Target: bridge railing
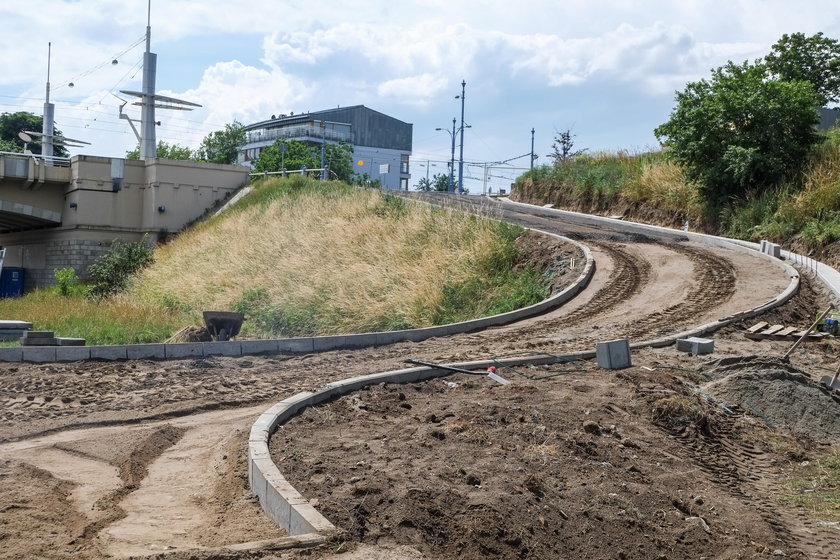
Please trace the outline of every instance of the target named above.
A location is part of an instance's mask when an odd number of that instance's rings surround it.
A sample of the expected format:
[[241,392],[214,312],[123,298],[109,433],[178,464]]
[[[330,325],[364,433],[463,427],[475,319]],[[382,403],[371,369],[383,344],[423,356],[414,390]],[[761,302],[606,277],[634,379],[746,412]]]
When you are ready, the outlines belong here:
[[16,152],[0,152],[0,157],[6,158],[8,167],[9,160],[26,162],[30,159],[33,159],[37,165],[43,164],[48,166],[57,167],[70,167],[70,158],[51,156],[45,156],[38,154],[24,154]]

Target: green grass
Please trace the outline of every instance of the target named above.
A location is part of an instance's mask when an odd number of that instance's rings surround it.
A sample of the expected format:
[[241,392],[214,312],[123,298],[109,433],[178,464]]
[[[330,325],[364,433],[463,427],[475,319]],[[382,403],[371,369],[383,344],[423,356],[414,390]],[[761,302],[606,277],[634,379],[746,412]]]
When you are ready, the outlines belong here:
[[32,321],[34,330],[50,330],[60,337],[85,338],[87,345],[161,342],[191,321],[188,317],[161,309],[135,305],[124,301],[93,302],[87,299],[78,291],[73,295],[61,296],[56,289],[39,289],[20,298],[0,299],[0,315],[10,320]]
[[840,449],[823,458],[805,463],[801,463],[795,467],[788,484],[790,492],[782,498],[785,503],[802,507],[810,511],[814,517],[822,521],[833,522],[840,522]]

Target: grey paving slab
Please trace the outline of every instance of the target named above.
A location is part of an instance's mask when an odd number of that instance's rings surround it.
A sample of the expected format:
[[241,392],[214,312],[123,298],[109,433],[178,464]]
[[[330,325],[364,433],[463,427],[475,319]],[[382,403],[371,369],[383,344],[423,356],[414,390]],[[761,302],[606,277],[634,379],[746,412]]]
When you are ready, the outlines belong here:
[[90,355],[91,359],[118,360],[127,360],[127,345],[114,345],[112,346],[93,346],[89,347],[91,351]]
[[70,361],[78,361],[89,360],[91,357],[90,347],[84,346],[63,346],[56,349],[56,357],[57,361],[65,362]]
[[599,367],[606,369],[623,369],[631,366],[630,348],[628,339],[618,339],[610,341],[600,342],[596,344],[596,358]]
[[304,338],[293,338],[279,339],[277,340],[278,346],[278,352],[303,353],[310,353],[314,351],[314,345],[313,338],[309,337]]
[[242,344],[238,341],[222,341],[220,342],[208,342],[204,343],[204,355],[209,356],[214,355],[229,356],[233,357],[242,355]]
[[25,361],[42,363],[43,362],[52,362],[56,361],[56,351],[57,347],[51,346],[26,346],[21,348],[23,352],[22,355],[22,360]]
[[157,344],[142,344],[128,345],[126,349],[127,359],[164,359],[166,355],[165,349],[166,345],[162,343]]
[[244,340],[240,341],[242,351],[242,355],[273,354],[279,353],[279,346],[277,338],[270,340]]
[[198,357],[204,356],[204,343],[174,343],[165,345],[166,358],[175,358]]
[[23,352],[21,347],[4,347],[0,349],[0,361],[13,362],[18,362],[22,361]]

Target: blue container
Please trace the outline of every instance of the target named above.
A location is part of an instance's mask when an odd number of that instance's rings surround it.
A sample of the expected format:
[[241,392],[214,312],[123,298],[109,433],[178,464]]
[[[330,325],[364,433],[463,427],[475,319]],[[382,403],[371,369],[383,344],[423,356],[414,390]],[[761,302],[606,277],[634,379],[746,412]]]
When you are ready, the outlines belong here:
[[20,297],[23,295],[24,287],[25,270],[23,268],[9,267],[4,267],[0,275],[0,298]]

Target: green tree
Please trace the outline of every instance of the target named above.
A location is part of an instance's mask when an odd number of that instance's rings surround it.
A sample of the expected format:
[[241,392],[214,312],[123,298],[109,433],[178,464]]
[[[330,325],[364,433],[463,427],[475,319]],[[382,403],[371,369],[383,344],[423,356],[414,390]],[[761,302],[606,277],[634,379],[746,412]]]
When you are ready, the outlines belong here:
[[221,164],[235,164],[237,160],[239,149],[246,141],[246,137],[243,125],[237,121],[225,125],[225,129],[212,132],[203,139],[195,155],[198,160]]
[[[434,174],[431,180],[424,178],[420,180],[416,186],[418,191],[431,192],[447,192],[449,185],[449,175],[441,173],[442,174]],[[456,192],[457,190],[457,178],[454,182]]]
[[98,258],[88,267],[91,283],[87,295],[90,299],[103,299],[127,289],[131,276],[154,261],[153,248],[148,245],[148,239],[145,235],[141,241],[133,242],[127,242],[116,240],[112,243],[109,251]]
[[[264,172],[295,171],[305,167],[309,169],[321,169],[321,151],[320,146],[294,140],[284,139],[278,139],[270,146],[264,149],[253,165],[255,172]],[[352,158],[353,150],[350,144],[342,142],[337,144],[327,143],[325,150],[325,165],[330,169],[330,178],[344,181],[349,183],[353,181],[353,173]]]
[[[23,152],[24,143],[17,134],[22,131],[28,131],[41,132],[43,128],[43,118],[32,113],[22,111],[11,113],[3,112],[0,117],[0,151]],[[69,153],[63,146],[54,145],[54,155],[60,157],[68,157]],[[40,141],[29,144],[28,149],[35,154],[42,154],[42,148]],[[62,132],[54,126],[53,131],[53,136],[63,136]],[[15,149],[6,149],[13,145]]]
[[555,167],[574,157],[585,153],[588,149],[574,150],[574,139],[575,135],[571,133],[570,129],[566,129],[557,135],[552,145],[553,153],[547,157],[553,159]]
[[818,97],[811,82],[773,79],[764,64],[729,64],[712,71],[711,79],[689,83],[683,92],[676,93],[677,105],[667,122],[654,129],[656,136],[667,143],[670,153],[683,168],[689,179],[698,182],[704,195],[711,217],[728,198],[773,185],[799,168],[811,147],[819,138],[814,126],[819,121],[816,109]]
[[[176,144],[170,144],[163,141],[159,141],[157,146],[156,155],[157,158],[174,160],[196,160],[196,154],[186,147],[180,146]],[[139,154],[140,150],[139,145],[133,150],[126,153],[126,159],[133,160],[139,159]]]
[[814,85],[815,92],[819,97],[819,104],[824,105],[831,102],[837,102],[840,98],[840,44],[837,40],[825,37],[821,32],[807,38],[803,33],[785,34],[772,47],[771,52],[764,59],[768,69],[777,78],[788,81],[807,81]]

